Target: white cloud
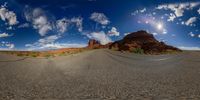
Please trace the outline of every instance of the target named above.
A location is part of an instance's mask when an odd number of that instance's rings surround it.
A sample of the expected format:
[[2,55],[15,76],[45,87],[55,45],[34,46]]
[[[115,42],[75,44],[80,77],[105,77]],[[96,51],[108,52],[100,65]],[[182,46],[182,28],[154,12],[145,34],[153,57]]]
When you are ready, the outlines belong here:
[[200,5],[200,2],[191,2],[190,5],[190,9],[191,9]]
[[156,8],[156,9],[160,9],[169,10],[173,11],[176,16],[176,17],[180,17],[183,16],[185,10],[189,10],[193,9],[193,8],[198,6],[199,4],[200,6],[200,2],[188,2],[184,3],[180,3],[168,4],[160,5],[157,7]]
[[11,25],[16,25],[18,23],[16,14],[12,11],[10,11],[5,7],[7,6],[1,6],[0,9],[0,16],[1,20],[6,21],[8,21],[8,24]]
[[1,38],[7,37],[12,36],[7,33],[1,33],[0,35],[0,39]]
[[200,34],[199,33],[198,38],[200,38]]
[[61,18],[63,19],[57,20],[56,25],[57,28],[59,32],[63,33],[67,31],[67,27],[69,26],[70,22],[71,21],[65,18]]
[[196,35],[192,33],[194,32],[190,32],[189,34],[192,38],[193,37],[195,36]]
[[158,33],[154,33],[156,32],[152,33],[154,36],[158,35]]
[[186,23],[183,21],[180,23],[183,25]]
[[119,36],[120,34],[115,27],[111,27],[113,28],[109,31],[108,30],[108,35],[111,36]]
[[200,14],[200,7],[197,12]]
[[52,44],[62,36],[59,35],[50,35],[52,36],[48,36],[38,40],[38,41],[32,44],[27,44],[24,46],[31,48],[29,49],[34,49],[32,48],[37,49],[35,48],[41,49],[45,49],[46,45],[51,44]]
[[182,46],[177,48],[180,48],[178,49],[185,50],[200,50],[200,47],[188,47]]
[[[32,24],[33,28],[38,30],[38,33],[42,36],[44,36],[50,31],[58,32],[59,34],[68,31],[69,26],[76,26],[76,27],[80,33],[81,32],[83,31],[83,18],[81,17],[74,17],[70,19],[66,18],[58,19],[59,20],[54,20],[54,16],[47,16],[48,12],[47,14],[43,9],[39,8],[32,9],[28,7],[27,8],[25,12],[25,16],[27,21],[28,21]],[[19,27],[24,27],[24,25],[23,25]],[[52,19],[51,21],[51,17],[53,17]]]
[[1,42],[0,43],[0,50],[11,50],[15,48],[15,45],[12,43],[3,41]]
[[89,34],[87,34],[87,37],[91,39],[94,39],[98,41],[103,45],[108,44],[106,43],[112,42],[110,38],[105,34],[106,33],[102,31],[100,32],[93,32]]
[[45,36],[46,35],[48,31],[52,30],[52,27],[50,23],[48,22],[46,17],[45,16],[41,16],[33,20],[33,27],[36,29],[38,29],[39,33],[41,36]]
[[50,21],[49,22],[48,18],[43,10],[39,8],[34,8],[36,9],[28,9],[25,13],[26,20],[32,23],[34,29],[37,29],[39,33],[41,36],[45,36],[51,29],[52,31],[52,25]]
[[146,8],[141,9],[143,10],[138,10],[142,13],[144,13],[146,10]]
[[106,16],[104,15],[106,14],[100,13],[95,12],[91,14],[90,19],[94,21],[103,25],[108,25],[110,22]]
[[[132,13],[130,14],[133,15],[137,15],[137,14],[146,12],[148,10],[146,8],[142,8],[144,9],[136,10]],[[153,12],[154,15],[157,13]]]
[[81,17],[75,17],[71,19],[71,23],[76,25],[76,27],[77,27],[79,32],[82,32],[83,28],[82,24],[83,20],[83,18]]
[[185,25],[189,26],[193,26],[194,24],[193,23],[197,21],[197,17],[192,17],[186,21],[185,24]]
[[18,28],[26,28],[30,26],[29,23],[26,23],[19,25]]
[[124,37],[125,36],[129,34],[132,34],[130,33],[124,33]]
[[169,19],[166,20],[168,21],[172,21],[173,22],[176,17],[174,14],[170,13],[169,18]]
[[47,37],[46,37],[38,40],[39,43],[43,45],[50,43],[52,43],[61,37],[57,35],[52,35]]
[[163,33],[161,34],[167,34],[169,32],[165,29],[163,29]]
[[82,32],[83,28],[82,24],[83,18],[81,17],[74,17],[70,19],[64,18],[60,19],[56,21],[56,26],[59,32],[63,33],[67,31],[69,26],[75,24],[78,29],[79,32]]
[[16,46],[13,44],[7,44],[7,47],[10,49],[12,49]]
[[137,10],[132,13],[130,14],[133,15],[137,15],[139,12],[139,10]]
[[12,30],[13,28],[14,27],[10,26],[5,29],[9,30]]
[[32,44],[28,44],[24,45],[29,48],[26,49],[30,51],[35,50],[46,50],[55,49],[66,48],[70,48],[85,47],[86,45],[87,44],[75,43],[55,43],[55,41],[59,39],[61,36],[57,35],[50,35],[52,36],[48,36],[44,38],[40,39],[36,42]]
[[39,50],[49,50],[54,49],[69,48],[77,48],[86,47],[87,45],[88,44],[83,44],[79,43],[81,44],[77,43],[50,43],[39,47],[30,45],[30,44],[25,45],[30,48],[27,48],[28,51]]
[[47,44],[42,47],[44,50],[44,48],[47,49],[55,49],[68,48],[75,48],[86,47],[87,45],[88,44],[84,44],[72,43],[49,43],[51,44]]

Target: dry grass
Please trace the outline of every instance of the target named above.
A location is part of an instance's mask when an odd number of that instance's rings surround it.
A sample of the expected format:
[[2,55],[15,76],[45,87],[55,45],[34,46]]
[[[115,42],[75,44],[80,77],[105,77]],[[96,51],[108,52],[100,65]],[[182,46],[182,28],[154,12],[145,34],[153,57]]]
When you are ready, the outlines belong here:
[[84,51],[88,51],[90,49],[84,48],[64,48],[66,49],[62,49],[47,51],[1,51],[8,54],[17,55],[15,56],[30,57],[45,57],[47,58],[59,56],[67,56],[67,55],[79,53]]

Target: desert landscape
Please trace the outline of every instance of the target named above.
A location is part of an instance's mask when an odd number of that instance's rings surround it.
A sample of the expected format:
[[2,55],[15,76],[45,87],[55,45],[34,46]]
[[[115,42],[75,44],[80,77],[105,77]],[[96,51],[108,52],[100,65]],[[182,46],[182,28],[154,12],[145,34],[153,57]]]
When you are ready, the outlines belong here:
[[4,100],[10,100],[14,99],[19,100],[70,100],[85,99],[89,100],[110,99],[120,100],[124,99],[128,100],[143,99],[151,100],[152,99],[167,99],[171,100],[178,99],[199,99],[199,89],[200,91],[199,78],[200,62],[198,58],[200,57],[200,52],[189,52],[185,51],[179,54],[157,55],[149,56],[151,55],[140,55],[132,53],[123,53],[106,49],[98,49],[72,55],[50,58],[33,58],[21,57],[0,53],[0,98]]
[[200,100],[200,0],[0,0],[0,100]]
[[[166,45],[157,41],[152,35],[143,31],[139,31],[126,36],[132,41],[121,42],[125,43],[120,50],[116,44],[117,42],[101,45],[96,40],[90,40],[87,47],[83,48],[65,49],[37,52],[19,52],[21,51],[3,52],[0,53],[0,98],[4,100],[71,100],[84,99],[91,100],[100,100],[104,99],[119,100],[141,100],[143,99],[152,100],[168,99],[166,100],[185,99],[200,99],[199,95],[200,86],[198,81],[200,73],[199,62],[200,52],[196,51],[182,51],[174,47]],[[144,44],[152,43],[151,49],[145,46],[145,50],[142,49]],[[141,49],[143,51],[134,51],[136,47]],[[50,56],[42,56],[44,53]],[[35,56],[31,56],[36,53],[38,54]],[[115,45],[113,50],[113,45]]]

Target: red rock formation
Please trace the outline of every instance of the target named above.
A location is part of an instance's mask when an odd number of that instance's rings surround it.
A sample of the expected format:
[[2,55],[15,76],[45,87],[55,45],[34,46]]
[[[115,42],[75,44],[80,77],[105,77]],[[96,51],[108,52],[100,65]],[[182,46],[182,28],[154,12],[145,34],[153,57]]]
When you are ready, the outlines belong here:
[[117,41],[113,43],[108,47],[111,49],[113,49],[121,51],[132,51],[136,49],[144,50],[143,51],[144,53],[149,54],[157,54],[164,53],[170,51],[182,51],[177,48],[167,45],[163,42],[160,42],[155,39],[153,35],[148,33],[145,31],[137,31],[139,32],[135,32],[130,34],[126,36],[121,40]]
[[89,40],[88,44],[88,48],[91,49],[97,49],[104,48],[108,48],[111,43],[109,43],[105,45],[101,45],[100,42],[97,41],[93,39],[92,39],[90,40]]

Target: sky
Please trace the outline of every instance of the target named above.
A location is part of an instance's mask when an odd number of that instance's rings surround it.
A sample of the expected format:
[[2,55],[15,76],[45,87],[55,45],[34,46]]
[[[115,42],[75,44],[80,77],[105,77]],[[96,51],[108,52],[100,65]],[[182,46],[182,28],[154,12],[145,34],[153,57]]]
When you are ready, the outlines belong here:
[[0,0],[0,50],[44,50],[64,48],[77,47],[83,47],[87,45],[89,39],[95,39],[102,44],[106,44],[121,39],[128,34],[134,32],[141,30],[145,30],[151,34],[153,34],[158,41],[163,41],[167,44],[183,49],[188,50],[200,50],[200,0],[131,0]]

